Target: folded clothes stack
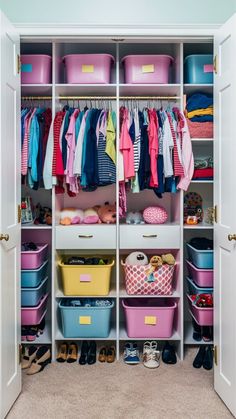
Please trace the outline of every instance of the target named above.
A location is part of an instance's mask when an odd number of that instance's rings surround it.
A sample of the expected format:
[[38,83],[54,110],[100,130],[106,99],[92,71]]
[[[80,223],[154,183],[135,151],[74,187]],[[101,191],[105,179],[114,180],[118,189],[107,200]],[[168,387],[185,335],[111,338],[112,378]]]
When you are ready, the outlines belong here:
[[198,158],[194,160],[194,170],[193,179],[209,180],[213,180],[214,175],[213,162],[212,156],[208,158]]
[[186,105],[186,112],[185,112],[190,133],[191,138],[213,138],[213,115],[214,111],[213,104],[213,96],[200,93],[196,93],[188,97]]

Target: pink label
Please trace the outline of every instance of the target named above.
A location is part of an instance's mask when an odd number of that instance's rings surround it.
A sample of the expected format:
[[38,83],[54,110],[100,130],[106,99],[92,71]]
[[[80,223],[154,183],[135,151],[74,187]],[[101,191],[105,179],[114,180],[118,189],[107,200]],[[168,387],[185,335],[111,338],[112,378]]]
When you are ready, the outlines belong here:
[[80,275],[80,282],[91,282],[91,275],[87,274],[84,274]]
[[206,64],[208,65],[204,65],[204,73],[213,73],[213,64]]

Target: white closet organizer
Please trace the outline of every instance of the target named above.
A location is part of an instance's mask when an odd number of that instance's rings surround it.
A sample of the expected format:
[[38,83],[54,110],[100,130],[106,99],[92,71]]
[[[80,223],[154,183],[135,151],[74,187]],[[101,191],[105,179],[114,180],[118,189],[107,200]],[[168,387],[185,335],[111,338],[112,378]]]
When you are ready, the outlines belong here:
[[[58,303],[64,296],[61,288],[59,271],[56,264],[62,255],[76,254],[81,255],[91,255],[96,254],[113,256],[116,262],[112,270],[111,290],[109,295],[115,302],[115,307],[112,313],[112,326],[110,334],[106,340],[116,342],[117,358],[123,348],[124,341],[129,340],[125,330],[123,309],[121,305],[122,298],[134,297],[126,294],[124,283],[124,273],[120,262],[122,258],[133,250],[142,250],[148,255],[172,252],[176,256],[177,264],[174,280],[174,294],[166,297],[177,302],[177,308],[174,321],[174,333],[170,339],[175,345],[179,358],[183,359],[185,345],[199,344],[192,339],[192,325],[185,298],[185,257],[184,244],[192,237],[200,236],[213,237],[213,226],[204,223],[196,226],[186,226],[183,222],[183,204],[184,194],[181,190],[175,194],[164,193],[163,199],[158,199],[152,191],[143,191],[138,194],[129,193],[127,197],[128,210],[141,210],[150,205],[162,205],[168,210],[168,222],[162,225],[127,225],[119,221],[117,208],[117,225],[81,225],[64,227],[59,224],[60,210],[66,207],[76,207],[84,209],[106,201],[119,203],[118,179],[116,185],[98,188],[95,192],[81,192],[73,199],[66,194],[56,195],[54,185],[52,191],[43,190],[33,191],[28,188],[22,191],[22,196],[30,195],[35,203],[51,206],[53,218],[52,226],[22,226],[22,240],[33,239],[38,242],[50,242],[50,308],[47,314],[46,330],[38,342],[52,345],[52,354],[55,361],[57,345],[66,338],[62,335],[58,312]],[[182,41],[177,38],[164,38],[118,42],[107,39],[47,39],[43,41],[35,37],[22,39],[21,54],[45,54],[52,55],[52,83],[44,85],[21,85],[22,100],[30,99],[32,103],[47,102],[52,108],[53,118],[66,102],[76,104],[80,97],[80,105],[87,101],[107,97],[117,114],[117,150],[119,142],[119,108],[125,97],[138,97],[141,104],[145,104],[149,100],[159,104],[163,96],[163,103],[175,104],[183,111],[185,100],[185,96],[196,91],[213,93],[213,85],[196,85],[184,84],[183,60],[188,54],[205,53],[212,53],[213,46],[211,38],[186,38]],[[58,66],[59,59],[65,55],[74,53],[107,53],[115,56],[115,62],[112,68],[111,83],[107,85],[95,84],[66,84],[63,66]],[[122,58],[130,54],[167,54],[175,58],[170,77],[170,84],[125,84]],[[202,195],[205,208],[213,205],[213,181],[193,181],[188,190],[198,192]],[[199,139],[192,139],[194,156],[203,156],[207,153],[213,156],[213,139]],[[143,299],[148,296],[138,296]]]

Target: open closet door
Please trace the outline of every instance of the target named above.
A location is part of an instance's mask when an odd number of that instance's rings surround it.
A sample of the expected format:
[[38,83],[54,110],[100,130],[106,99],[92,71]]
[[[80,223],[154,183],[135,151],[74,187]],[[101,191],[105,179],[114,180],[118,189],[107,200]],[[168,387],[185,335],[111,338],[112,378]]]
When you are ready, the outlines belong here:
[[20,343],[20,241],[21,237],[20,230],[20,215],[18,207],[21,199],[20,164],[21,159],[20,122],[20,78],[18,65],[20,50],[19,37],[14,28],[0,11],[0,30],[1,34],[0,47],[0,72],[1,80],[0,103],[0,397],[1,419],[5,416],[18,396],[21,390],[21,371],[19,359]]
[[214,144],[215,162],[215,178],[214,197],[216,208],[216,222],[214,227],[215,255],[214,314],[215,361],[214,378],[215,389],[232,413],[236,416],[236,327],[235,323],[236,315],[236,175],[236,109],[235,105],[236,95],[236,61],[235,57],[236,45],[236,14],[217,31],[215,38],[215,61],[216,65],[215,72],[215,140]]

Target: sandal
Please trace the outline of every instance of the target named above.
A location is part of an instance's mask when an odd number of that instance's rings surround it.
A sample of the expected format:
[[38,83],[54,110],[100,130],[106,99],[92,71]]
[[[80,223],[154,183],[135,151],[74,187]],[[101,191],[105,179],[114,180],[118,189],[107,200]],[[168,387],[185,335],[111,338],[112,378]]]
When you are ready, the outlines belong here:
[[27,375],[33,375],[37,373],[42,371],[45,367],[47,365],[51,362],[51,353],[50,349],[46,346],[42,346],[40,347],[39,347],[36,353],[36,356],[31,365],[28,371],[27,370]]
[[110,346],[109,348],[108,346],[107,355],[107,362],[109,363],[113,363],[115,361],[116,353],[115,348],[114,346]]
[[102,347],[100,350],[98,358],[99,362],[103,362],[102,363],[107,361],[107,358],[108,352],[106,348],[107,347]]
[[58,351],[58,355],[56,359],[58,363],[63,363],[67,360],[68,352],[68,344],[65,342],[63,342],[60,346]]
[[36,356],[37,350],[39,348],[35,347],[37,346],[31,345],[27,347],[25,347],[25,352],[22,359],[21,366],[22,369],[26,369],[30,367],[32,363]]
[[77,361],[78,351],[78,347],[76,343],[75,342],[71,342],[69,346],[67,360],[66,358],[67,363],[73,363]]

